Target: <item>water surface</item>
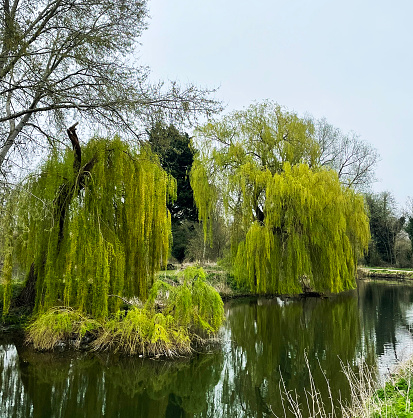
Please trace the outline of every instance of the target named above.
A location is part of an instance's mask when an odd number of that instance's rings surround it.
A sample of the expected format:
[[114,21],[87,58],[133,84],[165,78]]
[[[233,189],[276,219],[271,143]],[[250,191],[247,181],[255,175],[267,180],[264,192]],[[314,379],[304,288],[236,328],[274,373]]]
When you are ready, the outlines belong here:
[[349,364],[356,371],[360,360],[367,362],[381,377],[402,360],[413,354],[413,287],[402,284],[392,285],[372,282],[360,284],[358,290],[326,299],[311,298],[295,301],[262,298],[233,301],[226,305],[226,323],[222,330],[223,345],[221,349],[206,353],[198,353],[193,358],[164,361],[99,354],[58,352],[54,353],[37,353],[13,337],[3,338],[0,342],[0,417],[11,417],[244,417],[285,416],[280,387],[297,392],[300,402],[305,403],[304,389],[311,387],[306,357],[317,388],[326,396],[328,379],[334,399],[345,399],[349,396],[347,382],[339,363]]

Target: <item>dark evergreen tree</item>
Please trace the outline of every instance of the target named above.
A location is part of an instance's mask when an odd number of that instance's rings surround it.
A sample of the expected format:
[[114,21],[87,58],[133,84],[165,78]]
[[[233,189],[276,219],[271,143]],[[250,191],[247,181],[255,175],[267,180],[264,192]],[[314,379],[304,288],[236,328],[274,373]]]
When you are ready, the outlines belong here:
[[149,133],[149,142],[153,152],[159,156],[160,162],[165,171],[176,179],[177,183],[177,199],[167,205],[171,215],[173,242],[171,253],[181,263],[184,259],[188,241],[194,228],[193,224],[198,221],[197,211],[194,203],[192,190],[189,179],[189,173],[191,169],[194,157],[195,151],[191,146],[190,139],[187,133],[181,133],[175,126],[171,125],[167,126],[159,122],[154,125]]

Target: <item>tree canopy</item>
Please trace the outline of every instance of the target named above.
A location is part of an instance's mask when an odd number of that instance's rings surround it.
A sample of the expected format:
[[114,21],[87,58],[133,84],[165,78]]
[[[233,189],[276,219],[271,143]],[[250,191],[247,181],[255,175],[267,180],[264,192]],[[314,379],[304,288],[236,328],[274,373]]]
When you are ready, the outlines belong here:
[[176,179],[177,183],[177,199],[167,205],[171,214],[172,222],[182,222],[183,220],[198,221],[197,210],[193,198],[193,193],[189,179],[189,174],[194,159],[195,151],[191,145],[189,137],[187,133],[182,133],[173,125],[166,126],[158,121],[149,132],[149,143],[153,152],[159,156],[161,165],[165,171]]
[[397,235],[402,231],[405,221],[405,217],[401,217],[397,216],[395,200],[391,193],[387,192],[383,192],[375,194],[371,193],[365,195],[367,205],[369,213],[370,223],[370,227],[372,239],[367,257],[367,263],[374,264],[383,262],[389,264],[396,264],[396,256],[395,247]]
[[161,114],[165,118],[173,116],[175,121],[191,120],[199,113],[210,114],[220,109],[219,103],[208,97],[213,90],[200,89],[192,85],[182,87],[176,82],[165,88],[163,83],[150,83],[148,68],[138,64],[133,56],[143,30],[146,28],[147,0],[42,0],[34,2],[30,0],[4,0],[0,7],[0,170],[6,173],[16,153],[23,156],[33,147],[41,150],[51,142],[55,145],[62,130],[76,119],[98,124],[100,129],[106,128],[136,136],[141,123],[156,118]]
[[378,152],[369,144],[361,139],[358,135],[353,132],[346,134],[339,129],[334,127],[323,118],[319,120],[312,120],[315,130],[314,136],[320,148],[319,164],[323,166],[328,167],[336,171],[341,183],[348,187],[352,187],[358,190],[366,190],[371,183],[375,180],[374,171],[378,158]]
[[153,152],[159,156],[160,162],[165,171],[176,179],[177,183],[177,198],[172,202],[168,203],[168,208],[171,214],[172,232],[173,240],[171,250],[171,254],[178,262],[182,262],[185,258],[189,240],[194,231],[195,227],[194,223],[198,221],[197,211],[193,197],[193,193],[189,179],[189,173],[191,169],[195,152],[190,143],[190,139],[187,133],[182,133],[173,125],[167,125],[157,122],[149,132],[149,143]]
[[253,292],[294,293],[310,288],[315,290],[336,292],[354,287],[357,260],[367,246],[369,238],[369,226],[362,196],[358,195],[350,188],[342,186],[335,170],[320,166],[319,161],[321,153],[319,145],[314,138],[314,127],[311,121],[303,119],[273,103],[265,102],[231,114],[218,121],[208,123],[197,131],[197,145],[202,147],[191,172],[191,181],[200,218],[203,222],[206,236],[210,233],[211,214],[222,203],[227,217],[232,223],[232,261],[234,273],[240,282],[247,283]]
[[[53,153],[41,167],[19,186],[9,200],[13,221],[9,226],[8,236],[14,237],[14,245],[5,246],[7,253],[5,258],[9,264],[19,268],[33,276],[36,288],[35,311],[43,311],[52,306],[63,304],[100,318],[118,309],[121,300],[115,296],[136,296],[145,299],[154,274],[160,265],[165,265],[168,257],[171,219],[165,203],[176,196],[176,181],[160,167],[156,157],[147,150],[133,148],[117,138],[111,139],[94,138],[81,150],[74,127],[68,131],[73,145],[73,150]],[[3,276],[11,270],[3,269]],[[9,278],[4,278],[6,283],[10,282]]]

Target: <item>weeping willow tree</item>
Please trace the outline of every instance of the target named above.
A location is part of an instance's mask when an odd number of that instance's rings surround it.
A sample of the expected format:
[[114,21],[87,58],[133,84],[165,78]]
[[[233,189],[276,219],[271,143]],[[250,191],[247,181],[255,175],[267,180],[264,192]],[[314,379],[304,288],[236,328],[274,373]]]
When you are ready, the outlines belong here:
[[10,304],[10,272],[14,265],[28,273],[27,282],[20,303],[33,303],[35,312],[44,312],[52,306],[62,305],[74,308],[98,318],[102,318],[119,309],[122,297],[137,296],[145,301],[156,270],[167,261],[170,235],[170,215],[166,205],[169,199],[175,198],[176,182],[160,166],[156,159],[149,151],[133,149],[118,138],[112,140],[95,138],[81,149],[74,126],[68,130],[73,149],[63,152],[55,151],[38,171],[20,185],[10,200],[14,216],[13,247],[8,241],[6,249],[6,267],[3,271],[3,280],[6,286],[4,313]]
[[234,275],[240,283],[249,285],[251,291],[261,293],[297,293],[308,290],[337,292],[354,287],[357,259],[367,246],[369,238],[368,220],[362,197],[349,188],[342,185],[336,172],[319,166],[320,150],[314,138],[313,124],[269,101],[232,114],[216,122],[207,124],[198,130],[197,147],[201,150],[193,166],[191,180],[200,219],[204,225],[205,238],[210,237],[212,215],[216,208],[223,208],[227,219],[232,223],[232,245],[231,258]]

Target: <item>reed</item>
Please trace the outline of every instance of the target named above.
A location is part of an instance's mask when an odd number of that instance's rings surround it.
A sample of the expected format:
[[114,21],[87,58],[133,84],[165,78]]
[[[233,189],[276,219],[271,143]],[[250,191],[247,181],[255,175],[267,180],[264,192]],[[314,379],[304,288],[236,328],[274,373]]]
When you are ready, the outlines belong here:
[[327,386],[327,393],[322,394],[315,384],[309,364],[307,356],[305,356],[306,364],[310,379],[310,385],[305,391],[305,399],[300,399],[296,391],[287,389],[282,376],[280,382],[280,389],[283,405],[283,415],[279,416],[268,406],[273,416],[279,418],[293,415],[298,418],[306,417],[313,418],[402,418],[413,417],[413,393],[412,389],[413,377],[413,358],[402,364],[391,373],[384,384],[380,384],[371,368],[362,362],[356,372],[348,365],[341,363],[342,370],[346,377],[350,387],[350,400],[333,399],[328,378],[324,375]]

